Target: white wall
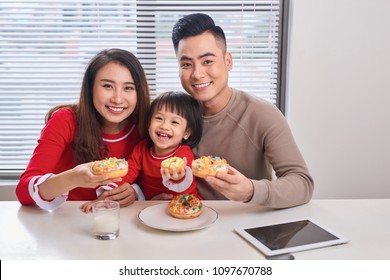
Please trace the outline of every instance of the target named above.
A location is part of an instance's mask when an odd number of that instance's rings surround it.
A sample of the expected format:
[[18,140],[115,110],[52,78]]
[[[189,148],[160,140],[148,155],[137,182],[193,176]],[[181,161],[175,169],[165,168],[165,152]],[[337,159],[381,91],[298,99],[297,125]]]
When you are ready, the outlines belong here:
[[287,116],[296,139],[315,181],[315,189],[314,198],[390,198],[390,15],[390,0],[293,0],[291,4],[289,44],[288,105]]

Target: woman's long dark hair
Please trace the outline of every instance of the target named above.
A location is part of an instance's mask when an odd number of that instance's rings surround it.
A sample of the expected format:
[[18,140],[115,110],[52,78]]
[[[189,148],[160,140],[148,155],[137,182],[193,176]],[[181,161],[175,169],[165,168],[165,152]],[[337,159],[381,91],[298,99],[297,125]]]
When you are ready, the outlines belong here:
[[54,112],[61,108],[67,107],[73,109],[76,115],[77,125],[77,131],[73,145],[75,162],[78,164],[100,159],[108,156],[107,148],[103,142],[102,137],[102,126],[104,121],[102,117],[95,108],[93,102],[93,88],[97,72],[104,66],[113,61],[119,63],[127,68],[130,72],[133,78],[137,94],[137,104],[129,119],[136,124],[142,138],[145,136],[147,125],[146,118],[150,102],[150,94],[146,76],[142,66],[137,58],[130,52],[120,49],[108,49],[100,52],[92,58],[85,72],[83,80],[78,104],[70,104],[60,105],[53,108],[47,113],[45,120],[48,121]]

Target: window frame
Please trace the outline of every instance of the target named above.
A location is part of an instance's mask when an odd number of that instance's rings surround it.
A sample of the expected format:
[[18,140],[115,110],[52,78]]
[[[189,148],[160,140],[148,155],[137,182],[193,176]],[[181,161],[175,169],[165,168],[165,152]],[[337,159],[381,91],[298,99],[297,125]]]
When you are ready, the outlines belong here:
[[[289,17],[288,19],[289,12],[290,0],[279,0],[280,8],[282,12],[280,15],[279,24],[278,50],[279,54],[278,59],[278,66],[275,98],[276,98],[275,104],[283,114],[285,114],[286,106],[286,89],[287,59],[288,27]],[[137,56],[138,56],[147,73],[149,68],[151,69],[156,68],[157,62],[157,58],[142,58],[142,49],[137,47]],[[13,170],[5,169],[0,167],[0,179],[18,179],[23,170],[24,169],[11,169]],[[150,44],[150,48],[156,48],[156,42],[149,42],[146,38],[143,42],[139,36],[137,45]],[[141,3],[149,2],[146,6],[150,6],[152,1],[139,1],[141,4],[137,6],[137,11],[142,11],[145,7]],[[151,87],[157,83],[152,74],[147,79]],[[187,13],[190,11],[183,9],[182,13]],[[229,48],[229,37],[227,36],[228,50]],[[156,2],[171,2],[169,1],[153,1]],[[187,1],[190,2],[202,2],[200,1]],[[12,2],[11,0],[7,0],[4,2]],[[213,3],[218,1],[209,1]],[[198,3],[198,5],[203,5],[202,3]],[[219,24],[217,19],[215,23]],[[81,81],[78,86],[81,87]],[[224,29],[223,24],[220,24]],[[43,120],[44,115],[43,113],[42,118]],[[199,12],[205,12],[204,10]],[[233,61],[235,58],[233,55]]]

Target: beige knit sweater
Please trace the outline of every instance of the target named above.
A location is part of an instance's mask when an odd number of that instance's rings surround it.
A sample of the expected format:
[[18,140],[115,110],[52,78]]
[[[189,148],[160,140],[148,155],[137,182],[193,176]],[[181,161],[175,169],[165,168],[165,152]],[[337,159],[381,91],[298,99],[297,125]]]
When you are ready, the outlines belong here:
[[[193,150],[196,157],[207,155],[224,157],[231,165],[253,181],[254,189],[254,194],[250,202],[274,208],[286,208],[306,203],[311,199],[314,185],[303,158],[296,144],[286,119],[276,106],[269,102],[249,95],[233,88],[233,94],[227,106],[216,115],[203,117],[203,135],[200,144]],[[201,196],[205,199],[227,199],[216,191],[203,180],[198,178],[198,189]]]

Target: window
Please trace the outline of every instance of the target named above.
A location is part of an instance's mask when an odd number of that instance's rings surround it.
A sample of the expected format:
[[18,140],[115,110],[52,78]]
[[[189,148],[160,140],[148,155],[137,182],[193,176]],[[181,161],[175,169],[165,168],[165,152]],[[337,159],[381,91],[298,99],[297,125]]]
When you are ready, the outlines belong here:
[[228,43],[228,50],[233,54],[234,66],[230,74],[230,86],[239,88],[269,100],[284,110],[283,61],[283,40],[286,34],[281,27],[284,27],[288,1],[277,0],[239,1],[138,1],[134,0],[120,1],[82,1],[78,0],[54,1],[49,0],[27,1],[1,0],[0,6],[0,177],[17,176],[26,166],[36,144],[44,124],[44,117],[49,108],[62,103],[77,102],[82,78],[87,62],[100,50],[113,47],[126,49],[134,53],[141,61],[147,74],[152,96],[167,90],[182,89],[178,77],[178,70],[171,39],[172,27],[179,17],[194,12],[203,12],[209,14],[225,30]]

